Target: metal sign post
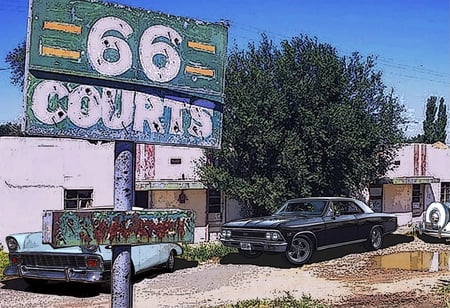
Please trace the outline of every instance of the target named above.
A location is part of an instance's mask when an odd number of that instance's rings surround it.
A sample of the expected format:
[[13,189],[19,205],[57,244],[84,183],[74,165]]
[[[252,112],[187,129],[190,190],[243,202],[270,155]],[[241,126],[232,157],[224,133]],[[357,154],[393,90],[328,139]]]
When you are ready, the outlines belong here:
[[[135,174],[134,170],[135,152],[135,146],[134,142],[126,141],[115,141],[114,166],[114,211],[131,211],[134,200],[135,190]],[[112,283],[111,294],[112,298],[111,307],[115,308],[132,307],[133,291],[131,280],[131,245],[114,245],[112,248],[113,255],[112,264]]]
[[[195,214],[188,210],[172,211],[131,211],[134,200],[135,181],[134,176],[135,142],[216,148],[221,147],[222,121],[222,104],[224,100],[225,66],[228,24],[212,23],[92,0],[30,0],[27,37],[26,79],[24,92],[25,130],[31,136],[55,136],[115,142],[114,211],[45,211],[43,218],[43,242],[56,247],[110,243],[113,247],[112,288],[112,307],[132,307],[131,268],[131,245],[171,242],[193,242]],[[171,228],[170,235],[141,236],[138,223],[121,225],[123,221],[150,222],[152,228]],[[99,221],[104,228],[98,229]],[[72,227],[66,228],[69,220]]]

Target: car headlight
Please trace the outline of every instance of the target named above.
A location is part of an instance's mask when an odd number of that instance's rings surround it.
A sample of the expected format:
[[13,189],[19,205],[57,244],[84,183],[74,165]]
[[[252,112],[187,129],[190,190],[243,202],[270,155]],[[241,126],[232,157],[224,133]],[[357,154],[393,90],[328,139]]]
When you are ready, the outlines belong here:
[[230,238],[231,236],[231,230],[222,230],[221,235],[223,238]]
[[266,239],[269,240],[276,241],[280,239],[280,236],[278,232],[266,232]]
[[6,240],[7,246],[10,252],[11,251],[16,251],[19,247],[19,245],[16,239],[12,237],[7,237]]

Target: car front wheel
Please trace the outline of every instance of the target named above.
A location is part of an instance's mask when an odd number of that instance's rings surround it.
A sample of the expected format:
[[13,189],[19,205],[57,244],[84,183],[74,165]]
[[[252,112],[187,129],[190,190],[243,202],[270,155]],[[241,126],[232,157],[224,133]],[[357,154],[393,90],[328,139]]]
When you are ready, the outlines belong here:
[[377,250],[381,248],[382,246],[383,240],[383,236],[382,231],[380,227],[374,227],[371,231],[369,237],[367,241],[367,248],[371,250]]
[[298,236],[293,239],[291,243],[290,247],[286,252],[286,256],[289,262],[293,264],[298,265],[304,264],[309,261],[313,253],[313,247],[312,243],[310,239],[304,236]]

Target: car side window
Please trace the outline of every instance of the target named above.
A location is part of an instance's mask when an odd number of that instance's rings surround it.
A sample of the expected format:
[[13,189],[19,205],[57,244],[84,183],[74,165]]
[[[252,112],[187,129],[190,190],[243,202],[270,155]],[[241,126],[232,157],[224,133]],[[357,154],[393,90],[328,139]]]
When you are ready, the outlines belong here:
[[362,210],[354,203],[350,201],[335,201],[334,200],[333,205],[335,212],[335,214],[340,215],[351,215],[355,214],[362,213]]
[[353,202],[349,201],[347,202],[348,206],[348,210],[349,214],[358,214],[363,212],[361,208],[356,204]]

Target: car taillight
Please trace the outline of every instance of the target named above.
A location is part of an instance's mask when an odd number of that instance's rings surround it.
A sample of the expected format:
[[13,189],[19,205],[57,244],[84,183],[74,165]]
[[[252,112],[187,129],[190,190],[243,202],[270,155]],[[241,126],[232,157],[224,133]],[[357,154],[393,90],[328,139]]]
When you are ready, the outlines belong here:
[[21,261],[19,257],[15,256],[11,256],[10,259],[11,264],[20,264]]
[[90,267],[99,267],[100,264],[98,259],[88,259],[87,262],[87,266]]

